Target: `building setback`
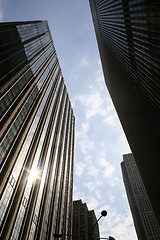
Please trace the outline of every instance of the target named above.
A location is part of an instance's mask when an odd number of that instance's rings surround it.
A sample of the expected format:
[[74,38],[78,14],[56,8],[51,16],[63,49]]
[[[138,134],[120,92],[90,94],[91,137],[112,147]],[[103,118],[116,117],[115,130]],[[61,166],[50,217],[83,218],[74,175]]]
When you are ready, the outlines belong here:
[[[88,211],[88,209],[86,203],[82,203],[82,200],[75,200],[77,201],[73,201],[73,239],[80,240],[95,240],[99,239],[99,227],[97,223],[95,227],[94,229],[93,234],[93,236],[92,233],[93,227],[97,220],[95,215],[94,210]],[[90,236],[92,235],[92,237]]]
[[0,113],[1,123],[1,153],[0,166],[1,170],[0,207],[0,239],[7,239],[30,240],[37,239],[54,239],[53,233],[72,234],[72,223],[71,219],[72,211],[73,166],[74,144],[74,128],[75,122],[73,113],[60,67],[49,29],[47,21],[34,21],[30,22],[22,22],[0,23],[0,69],[1,99],[0,105],[1,109]]
[[123,156],[123,160],[121,164],[122,173],[125,186],[129,203],[131,210],[135,226],[137,234],[139,240],[159,240],[160,238],[160,228],[154,213],[149,199],[146,191],[141,177],[134,159],[133,154],[127,154]]
[[160,57],[160,0],[153,1],[147,0],[117,0],[113,1],[109,0],[90,0],[90,5],[100,53],[106,85],[109,91],[119,117],[133,154],[144,183],[145,187],[158,220],[160,224],[160,210],[159,206],[160,200],[160,194],[156,194],[160,191],[159,171],[160,149]]

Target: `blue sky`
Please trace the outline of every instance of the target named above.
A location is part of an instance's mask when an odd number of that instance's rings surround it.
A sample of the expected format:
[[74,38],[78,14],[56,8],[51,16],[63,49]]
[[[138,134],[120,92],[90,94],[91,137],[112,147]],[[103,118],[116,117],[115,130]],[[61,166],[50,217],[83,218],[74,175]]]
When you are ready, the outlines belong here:
[[74,199],[82,199],[82,201],[87,203],[89,209],[94,209],[98,218],[102,209],[108,210],[108,216],[100,220],[100,227],[101,237],[113,236],[119,240],[135,240],[137,239],[125,192],[121,174],[120,163],[122,160],[122,154],[130,153],[130,150],[115,111],[104,81],[95,34],[92,21],[88,0],[26,0],[0,0],[0,20],[3,21],[39,20],[43,19],[48,20],[49,25],[65,81],[73,108],[76,119],[75,150],[74,177]]

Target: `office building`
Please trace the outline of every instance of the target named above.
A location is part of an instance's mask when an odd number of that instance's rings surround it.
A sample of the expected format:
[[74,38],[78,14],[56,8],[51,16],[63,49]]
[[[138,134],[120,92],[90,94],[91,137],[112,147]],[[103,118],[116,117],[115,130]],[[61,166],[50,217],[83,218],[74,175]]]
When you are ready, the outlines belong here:
[[9,239],[28,240],[38,239],[49,240],[54,239],[53,233],[72,234],[72,223],[71,219],[72,211],[73,166],[74,144],[74,117],[73,113],[60,67],[50,32],[47,21],[32,21],[29,22],[0,23],[0,68],[1,100],[0,104],[1,110],[0,114],[1,120],[1,155],[0,166],[1,170],[0,207],[0,238],[5,240]]
[[137,235],[139,240],[159,240],[160,238],[160,227],[158,223],[154,213],[149,199],[146,191],[141,177],[133,156],[133,154],[127,154],[123,156],[123,160],[121,164],[122,173],[125,186],[129,203],[133,218]]
[[94,210],[88,210],[86,203],[82,203],[82,200],[76,200],[74,201],[73,202],[73,235],[74,239],[79,240],[97,240],[99,237],[99,227],[97,223],[95,227],[93,232],[92,230],[97,220],[95,215]]
[[117,0],[113,1],[107,0],[90,0],[90,3],[95,30],[105,79],[106,84],[112,99],[133,154],[155,213],[160,224],[160,210],[159,206],[160,200],[160,190],[159,171],[160,147],[160,57],[160,0],[153,1],[145,0]]

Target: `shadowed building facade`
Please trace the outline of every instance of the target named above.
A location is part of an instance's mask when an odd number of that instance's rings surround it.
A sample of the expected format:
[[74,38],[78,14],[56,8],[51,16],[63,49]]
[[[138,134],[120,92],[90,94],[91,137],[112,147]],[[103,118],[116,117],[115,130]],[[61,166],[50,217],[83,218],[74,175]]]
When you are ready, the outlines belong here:
[[149,199],[139,172],[134,159],[133,154],[125,154],[127,155],[123,155],[123,160],[121,164],[122,173],[125,186],[129,203],[133,218],[137,234],[139,240],[159,240],[160,238],[160,228],[154,213]]
[[73,239],[80,240],[95,240],[99,239],[99,226],[97,223],[94,229],[92,237],[91,236],[94,225],[95,224],[97,220],[95,215],[94,210],[89,211],[87,207],[86,203],[82,203],[82,200],[77,200],[73,201]]
[[140,0],[90,0],[90,3],[95,30],[106,84],[109,91],[123,128],[134,156],[137,165],[143,180],[145,187],[158,220],[160,223],[160,210],[159,206],[160,200],[160,189],[159,172],[160,148],[160,57],[160,1]]
[[31,240],[36,239],[53,239],[53,233],[72,234],[72,224],[71,220],[72,210],[73,166],[74,146],[74,130],[75,120],[58,60],[48,25],[47,21],[34,21],[32,22],[24,22],[0,23],[0,72],[1,98],[0,107],[1,129],[1,153],[0,166],[1,170],[0,203],[0,233],[1,239],[27,239]]

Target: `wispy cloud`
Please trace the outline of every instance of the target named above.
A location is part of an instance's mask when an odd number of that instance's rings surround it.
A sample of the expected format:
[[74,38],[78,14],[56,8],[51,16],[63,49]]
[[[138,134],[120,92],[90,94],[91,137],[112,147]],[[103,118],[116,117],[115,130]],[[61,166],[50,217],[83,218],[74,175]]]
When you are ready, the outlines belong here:
[[111,195],[109,197],[110,202],[115,202],[115,196]]
[[93,177],[96,178],[98,177],[100,171],[98,170],[100,169],[96,168],[98,167],[92,164],[90,166],[89,164],[88,170],[88,174]]
[[109,182],[110,186],[113,187],[114,187],[120,184],[121,186],[123,184],[122,179],[118,177],[114,177],[113,176],[112,181]]
[[88,137],[87,133],[89,129],[89,123],[87,122],[83,123],[81,125],[81,130],[76,131],[76,143],[80,146],[81,152],[83,152],[85,154],[94,148],[95,144],[95,142]]
[[131,152],[128,142],[124,133],[123,133],[118,137],[117,141],[118,145],[122,146],[121,147],[120,154],[122,157],[123,154],[130,153]]
[[[104,79],[101,67],[98,60],[96,62],[96,69],[94,69],[95,75],[94,81],[87,83],[87,85],[83,92],[78,94],[73,97],[73,102],[75,107],[76,103],[80,103],[83,107],[83,111],[85,114],[85,118],[88,120],[93,117],[96,116],[102,116],[102,123],[106,126],[116,126],[118,119],[112,102],[107,91],[106,87],[104,83]],[[87,65],[89,66],[90,65],[89,61],[87,57],[84,57],[82,62],[81,60],[81,66]]]
[[87,188],[88,194],[96,196],[95,197],[95,199],[99,201],[99,203],[101,202],[102,198],[101,190],[100,187],[102,186],[102,182],[98,181],[89,181],[91,182],[84,183],[84,186]]
[[88,61],[88,56],[84,56],[80,61],[79,66],[80,68],[85,67],[86,67],[90,66],[89,59]]
[[98,186],[99,187],[103,184],[99,181],[94,182],[96,181],[91,181],[83,184],[85,185],[83,186],[87,187],[87,188],[89,192],[94,192],[97,188],[98,190]]
[[87,156],[86,155],[84,159],[87,164],[92,164],[92,156],[88,155]]
[[[100,214],[100,205],[104,207],[101,210],[105,209],[108,211],[108,215],[100,224],[101,237],[107,237],[111,235],[117,239],[127,239],[131,240],[136,239],[133,224],[131,225],[132,221],[129,217],[129,213],[127,212],[122,213],[121,208],[117,209],[116,205],[117,205],[116,201],[117,193],[122,190],[122,194],[124,195],[123,183],[119,173],[121,154],[122,149],[126,151],[126,141],[125,137],[122,133],[122,130],[115,110],[104,83],[104,79],[100,64],[100,61],[97,61],[93,70],[94,76],[90,82],[87,82],[82,91],[77,94],[73,97],[74,107],[77,107],[81,109],[78,120],[78,129],[76,132],[76,144],[79,148],[82,155],[82,162],[75,164],[76,170],[76,174],[79,174],[78,178],[79,189],[83,190],[81,195],[80,191],[75,193],[74,200],[75,196],[81,198],[83,202],[86,202],[89,209],[94,209],[97,213],[98,218]],[[81,63],[81,67],[88,67],[92,68],[93,66],[90,62],[88,57],[85,57]],[[126,201],[123,196],[119,196],[119,201]],[[106,202],[115,207],[108,205],[104,206]],[[132,233],[134,237],[131,237]],[[111,134],[111,129],[113,130]]]
[[[120,240],[126,239],[133,240],[137,239],[137,237],[134,230],[132,222],[133,222],[130,211],[129,210],[126,214],[122,215],[123,214],[117,216],[117,218],[114,216],[115,217],[115,221],[112,217],[112,234],[114,234],[115,238],[117,237]],[[115,215],[117,213],[113,214]]]
[[90,210],[94,209],[98,207],[100,203],[97,199],[93,197],[89,197],[87,200],[87,205],[89,210]]
[[100,94],[100,92],[96,91],[89,91],[89,92],[82,94],[80,94],[75,97],[77,99],[75,100],[79,102],[84,106],[85,110],[84,108],[86,114],[86,118],[88,119],[98,114],[103,115],[105,114],[105,111],[103,107],[103,100]]
[[82,199],[82,201],[84,201],[86,194],[84,192],[80,191],[79,192],[77,188],[74,184],[73,186],[73,190],[74,200],[77,200]]
[[115,167],[108,162],[104,157],[102,157],[98,159],[98,162],[101,167],[103,167],[102,172],[104,174],[102,174],[104,178],[111,176],[115,170]]
[[[109,235],[115,237],[113,238],[122,240],[124,239],[135,240],[137,239],[137,237],[134,230],[132,217],[130,211],[128,210],[126,210],[123,214],[118,212],[113,208],[111,206],[107,205],[108,206],[104,206],[103,209],[106,209],[108,213],[108,215],[100,223],[101,238],[102,237],[108,237]],[[97,211],[100,212],[100,210]]]
[[110,114],[103,120],[103,124],[104,123],[108,125],[115,126],[116,124],[115,116],[113,113],[112,115]]
[[85,165],[83,163],[79,162],[78,162],[76,163],[75,164],[75,173],[77,176],[81,176],[84,171]]

